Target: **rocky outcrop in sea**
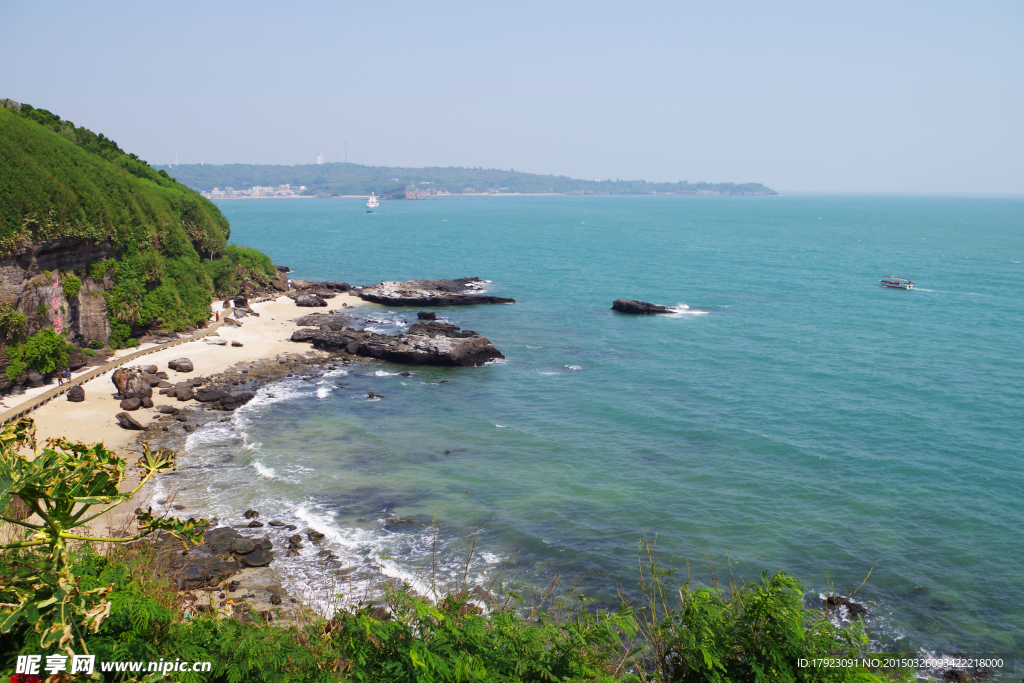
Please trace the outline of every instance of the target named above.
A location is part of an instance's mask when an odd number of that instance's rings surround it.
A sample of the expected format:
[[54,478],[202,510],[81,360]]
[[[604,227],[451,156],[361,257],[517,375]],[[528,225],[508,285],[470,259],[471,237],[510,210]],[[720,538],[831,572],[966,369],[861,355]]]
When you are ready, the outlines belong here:
[[673,309],[651,303],[634,300],[614,300],[612,310],[629,314],[645,314],[674,313]]
[[385,305],[399,307],[410,306],[425,307],[482,304],[504,304],[515,303],[515,299],[483,295],[479,293],[487,283],[483,279],[474,278],[420,280],[401,282],[386,281],[376,285],[356,289],[352,292],[364,300]]

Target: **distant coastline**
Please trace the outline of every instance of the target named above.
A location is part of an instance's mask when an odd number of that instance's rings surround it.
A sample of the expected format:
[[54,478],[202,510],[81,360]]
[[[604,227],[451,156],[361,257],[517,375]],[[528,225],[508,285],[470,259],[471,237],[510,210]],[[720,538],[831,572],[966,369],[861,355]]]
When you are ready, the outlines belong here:
[[589,180],[496,169],[450,167],[407,168],[366,166],[350,163],[330,163],[291,166],[230,164],[226,165],[179,165],[156,167],[185,185],[198,191],[210,199],[367,196],[372,192],[383,199],[411,199],[449,196],[629,194],[634,195],[778,195],[776,191],[760,183],[656,182],[617,179]]

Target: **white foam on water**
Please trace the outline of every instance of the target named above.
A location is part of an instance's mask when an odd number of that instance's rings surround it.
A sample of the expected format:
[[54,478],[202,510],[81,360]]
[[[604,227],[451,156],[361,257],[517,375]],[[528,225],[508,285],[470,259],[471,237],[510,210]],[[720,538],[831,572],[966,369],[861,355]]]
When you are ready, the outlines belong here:
[[495,358],[497,359],[492,359],[484,363],[484,365],[502,365],[507,364],[507,359],[501,358]]
[[577,365],[566,365],[565,368],[570,371],[578,371],[582,369],[582,367]]
[[378,370],[373,373],[377,377],[394,376],[398,376],[402,373],[396,372],[390,372],[383,370]]
[[508,427],[506,425],[502,425],[495,423],[494,422],[494,426],[497,428],[504,428]]
[[482,561],[488,564],[500,564],[504,561],[502,558],[495,554],[487,552],[481,552],[479,556]]
[[680,317],[684,315],[706,315],[709,311],[697,310],[691,310],[688,305],[681,303],[669,308],[674,312],[667,317]]
[[262,476],[269,479],[277,478],[276,471],[272,468],[265,466],[257,460],[253,460],[251,464],[256,471]]
[[541,371],[539,374],[543,376],[550,376],[562,374],[562,373],[557,372],[545,371]]
[[376,402],[381,400],[381,398],[376,396],[372,398],[367,397],[366,400],[366,401],[371,402]]
[[315,394],[318,399],[323,399],[327,398],[330,394],[332,392],[333,388],[322,383],[316,388]]

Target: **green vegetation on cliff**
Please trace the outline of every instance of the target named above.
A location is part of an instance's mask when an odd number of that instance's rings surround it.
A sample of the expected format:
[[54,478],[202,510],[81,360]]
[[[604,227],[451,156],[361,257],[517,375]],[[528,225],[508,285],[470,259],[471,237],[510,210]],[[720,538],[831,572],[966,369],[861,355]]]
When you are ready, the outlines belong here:
[[188,186],[202,191],[230,187],[237,191],[257,186],[277,187],[288,183],[295,190],[304,185],[308,195],[367,195],[372,191],[387,198],[403,198],[407,185],[414,184],[419,191],[443,190],[453,194],[494,192],[505,193],[620,194],[647,194],[658,193],[697,194],[704,193],[773,195],[777,193],[759,183],[655,183],[642,180],[587,180],[493,169],[451,167],[409,168],[364,166],[350,163],[293,166],[232,164],[224,165],[184,165],[158,167]]
[[[261,281],[273,276],[269,259],[263,254],[226,245],[231,232],[227,221],[213,203],[120,147],[114,141],[65,120],[45,110],[0,99],[0,223],[0,251],[9,256],[24,242],[42,242],[58,238],[110,243],[114,259],[92,264],[77,275],[100,281],[108,275],[115,285],[105,293],[113,332],[110,343],[115,346],[131,345],[133,335],[150,326],[179,331],[208,318],[212,293],[231,294],[243,276]],[[65,274],[65,291],[77,293],[77,277]]]

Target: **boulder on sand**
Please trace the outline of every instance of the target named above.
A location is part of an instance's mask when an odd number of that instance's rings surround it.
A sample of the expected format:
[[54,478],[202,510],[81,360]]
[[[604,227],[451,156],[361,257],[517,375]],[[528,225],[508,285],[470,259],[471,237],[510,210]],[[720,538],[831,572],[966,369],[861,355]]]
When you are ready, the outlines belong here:
[[85,392],[83,387],[79,384],[71,387],[67,392],[67,400],[73,402],[83,402],[85,399]]
[[305,294],[296,298],[296,305],[302,307],[325,307],[329,304],[322,298],[312,294]]
[[120,403],[120,408],[125,411],[134,411],[139,409],[142,407],[142,403],[141,399],[137,398],[125,398]]
[[123,368],[118,368],[112,374],[112,381],[123,399],[140,399],[152,396],[152,389],[149,383],[145,379],[142,373],[136,371]]
[[672,309],[662,306],[635,300],[615,300],[611,309],[622,313],[637,314],[674,313]]
[[134,430],[144,430],[144,427],[130,415],[126,412],[121,412],[115,416],[120,426],[125,429]]
[[185,373],[191,372],[194,370],[194,366],[191,360],[186,358],[182,358],[174,360],[168,362],[168,367],[173,370]]

